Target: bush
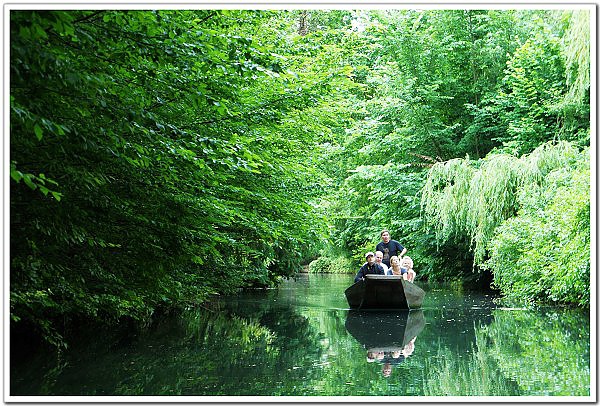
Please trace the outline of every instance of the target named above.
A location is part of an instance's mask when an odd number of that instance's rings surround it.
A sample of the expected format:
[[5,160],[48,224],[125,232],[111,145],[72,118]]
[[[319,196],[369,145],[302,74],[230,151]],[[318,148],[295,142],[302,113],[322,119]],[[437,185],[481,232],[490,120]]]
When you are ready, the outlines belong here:
[[322,256],[310,262],[309,267],[308,266],[309,273],[328,273],[332,262],[330,258]]
[[590,182],[589,161],[583,160],[579,168],[572,170],[565,168],[550,173],[547,178],[548,184],[543,190],[525,189],[520,197],[523,207],[517,216],[505,222],[498,228],[490,246],[491,257],[485,264],[494,272],[494,283],[508,298],[547,302],[570,303],[587,306],[590,300]]
[[353,265],[352,260],[346,257],[337,257],[332,260],[330,267],[330,273],[342,274],[355,272]]
[[337,257],[333,258],[322,256],[310,262],[308,269],[309,273],[326,273],[345,274],[354,272],[351,259],[344,257]]

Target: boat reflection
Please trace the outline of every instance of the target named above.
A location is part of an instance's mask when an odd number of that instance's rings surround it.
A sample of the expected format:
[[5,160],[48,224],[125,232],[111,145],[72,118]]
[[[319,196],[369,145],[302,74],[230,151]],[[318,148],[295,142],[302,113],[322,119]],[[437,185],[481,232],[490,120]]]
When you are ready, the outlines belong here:
[[374,312],[348,311],[345,326],[348,332],[365,348],[367,362],[378,362],[383,364],[382,372],[385,377],[390,376],[393,365],[398,365],[413,353],[416,339],[425,326],[425,318],[422,310],[412,310],[414,311],[391,312]]

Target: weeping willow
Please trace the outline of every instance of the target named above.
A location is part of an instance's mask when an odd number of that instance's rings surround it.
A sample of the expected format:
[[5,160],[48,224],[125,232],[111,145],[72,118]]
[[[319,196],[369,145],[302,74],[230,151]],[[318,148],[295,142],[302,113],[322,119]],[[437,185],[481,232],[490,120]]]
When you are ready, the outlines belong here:
[[454,237],[466,236],[470,238],[475,264],[481,265],[485,259],[489,244],[497,227],[505,220],[516,215],[521,206],[521,202],[529,196],[535,196],[538,200],[545,197],[546,176],[557,169],[573,167],[580,154],[575,146],[567,142],[560,142],[555,144],[548,143],[542,145],[529,154],[519,158],[508,154],[491,154],[482,160],[455,159],[435,164],[430,170],[422,192],[421,209],[427,225],[434,230],[438,243],[443,243]]
[[566,69],[567,83],[569,90],[565,101],[575,103],[575,104],[584,103],[588,91],[590,86],[590,11],[573,11],[570,17],[570,22],[569,27],[564,38],[564,53]]

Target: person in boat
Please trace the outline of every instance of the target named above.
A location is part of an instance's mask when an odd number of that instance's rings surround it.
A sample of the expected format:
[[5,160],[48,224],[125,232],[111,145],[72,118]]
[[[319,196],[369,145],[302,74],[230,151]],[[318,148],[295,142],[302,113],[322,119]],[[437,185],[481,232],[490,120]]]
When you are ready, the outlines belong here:
[[406,269],[401,268],[401,262],[398,256],[392,256],[390,260],[391,264],[390,269],[389,267],[388,275],[404,276],[402,275],[407,272]]
[[382,262],[389,267],[391,263],[390,261],[392,256],[398,256],[400,259],[408,250],[397,241],[391,239],[390,234],[388,230],[383,230],[380,235],[382,241],[376,245],[376,251],[381,251],[383,254]]
[[401,270],[405,272],[402,273],[404,279],[410,282],[413,282],[416,275],[415,271],[413,269],[413,260],[408,256],[404,256],[400,262]]
[[375,254],[376,263],[381,266],[384,270],[384,274],[387,275],[392,273],[388,273],[389,267],[385,264],[382,262],[383,258],[383,253],[380,251],[376,251]]
[[364,275],[373,274],[384,275],[383,267],[377,264],[375,258],[375,254],[372,252],[367,252],[365,256],[367,261],[366,263],[362,265],[355,277],[354,282],[358,282],[359,280],[364,279]]

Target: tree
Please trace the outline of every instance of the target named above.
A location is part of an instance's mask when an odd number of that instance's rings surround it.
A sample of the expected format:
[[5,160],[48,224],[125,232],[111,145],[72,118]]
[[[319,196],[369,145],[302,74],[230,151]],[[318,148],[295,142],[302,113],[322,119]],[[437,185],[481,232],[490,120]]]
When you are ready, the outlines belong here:
[[423,192],[423,208],[428,224],[435,229],[437,239],[442,243],[454,236],[465,236],[470,239],[476,265],[490,269],[494,276],[494,283],[504,294],[528,300],[550,300],[589,305],[589,151],[580,152],[571,144],[563,142],[555,145],[544,144],[529,154],[519,158],[504,154],[491,154],[479,161],[457,159],[434,165],[430,170]]
[[276,16],[271,12],[197,10],[193,11],[11,11],[11,315],[14,323],[31,323],[57,345],[61,339],[56,320],[89,319],[108,322],[126,318],[146,322],[157,310],[178,308],[205,300],[210,295],[250,285],[265,286],[295,271],[319,240],[323,222],[311,201],[320,192],[312,183],[319,174],[312,167],[320,122],[310,115],[322,101],[323,88],[339,75],[296,74],[293,58],[275,53],[270,42],[279,26],[266,24]]

